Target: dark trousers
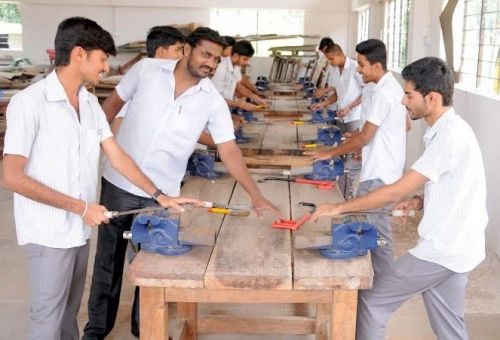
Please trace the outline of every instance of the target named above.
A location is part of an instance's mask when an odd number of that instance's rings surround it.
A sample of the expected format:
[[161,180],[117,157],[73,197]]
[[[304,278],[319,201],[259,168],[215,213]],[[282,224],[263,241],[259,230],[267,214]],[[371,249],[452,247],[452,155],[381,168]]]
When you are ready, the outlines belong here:
[[[98,238],[91,286],[88,305],[88,314],[89,320],[84,329],[83,339],[102,339],[110,333],[115,323],[120,297],[125,256],[128,240],[123,239],[123,232],[130,229],[134,216],[129,214],[110,219],[110,223],[98,227]],[[115,186],[103,178],[100,203],[111,211],[121,211],[157,205],[153,199],[133,195]],[[131,332],[135,335],[139,335],[139,288],[136,286],[131,319]]]

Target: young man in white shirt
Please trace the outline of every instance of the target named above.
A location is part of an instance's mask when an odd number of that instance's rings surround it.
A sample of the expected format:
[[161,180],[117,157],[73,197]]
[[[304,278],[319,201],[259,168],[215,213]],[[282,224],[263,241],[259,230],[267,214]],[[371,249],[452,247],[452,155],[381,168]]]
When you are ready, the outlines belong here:
[[[60,22],[55,39],[56,69],[45,78],[15,95],[8,106],[3,165],[3,184],[14,193],[15,220],[18,242],[27,252],[32,294],[29,312],[28,339],[79,339],[77,317],[84,288],[88,257],[91,228],[108,222],[106,206],[96,204],[100,147],[108,157],[114,168],[149,195],[153,195],[157,188],[149,178],[144,175],[133,160],[122,150],[113,137],[104,113],[98,103],[97,98],[86,90],[84,84],[98,84],[101,73],[109,71],[108,56],[116,53],[115,45],[110,34],[93,21],[85,18],[75,17]],[[156,199],[159,204],[165,207],[173,206],[179,208],[178,204],[191,201],[182,198],[173,199],[160,194]]]
[[384,340],[385,327],[391,314],[413,295],[421,294],[434,332],[438,339],[469,339],[464,319],[464,304],[468,273],[476,267],[485,257],[485,231],[488,221],[486,206],[486,184],[483,162],[478,142],[472,129],[452,108],[453,82],[453,73],[445,62],[435,57],[426,57],[406,66],[402,72],[404,83],[404,96],[402,100],[412,120],[423,118],[429,126],[424,135],[425,151],[401,179],[394,183],[380,188],[366,195],[345,203],[320,205],[312,219],[322,216],[336,216],[342,213],[378,208],[389,203],[397,202],[425,185],[425,200],[417,196],[398,205],[397,209],[424,209],[423,217],[418,227],[419,240],[416,246],[382,271],[374,280],[373,289],[360,292],[358,306],[357,339]]
[[[146,42],[147,58],[170,59],[175,60],[180,59],[183,55],[183,47],[185,42],[185,38],[177,28],[170,26],[153,26],[148,32]],[[128,104],[126,103],[111,123],[111,129],[114,135],[117,133],[128,108]]]
[[252,92],[248,87],[243,84],[241,71],[241,67],[245,67],[250,64],[250,60],[254,53],[254,50],[250,42],[246,40],[240,40],[233,45],[231,52],[231,56],[222,58],[212,78],[213,83],[230,108],[246,110],[251,112],[257,109],[256,105],[245,101],[235,99],[235,92],[237,91],[239,95],[249,98],[258,104],[266,106],[267,102],[261,98],[258,94]]
[[[216,66],[225,44],[217,32],[208,28],[200,27],[187,36],[183,59],[177,61],[146,58],[140,61],[129,70],[110,97],[102,105],[110,122],[126,102],[131,101],[117,138],[118,142],[137,162],[140,168],[155,181],[161,190],[172,197],[180,193],[180,184],[184,176],[188,159],[192,153],[201,133],[207,128],[216,144],[222,161],[230,173],[250,195],[254,210],[260,215],[267,210],[281,216],[276,207],[263,197],[247,170],[241,152],[234,139],[234,131],[228,107],[208,77]],[[89,321],[85,327],[83,339],[102,339],[112,330],[118,308],[127,240],[122,239],[122,233],[130,228],[132,216],[117,218],[99,229],[97,249],[88,309]],[[148,195],[132,184],[106,164],[103,175],[101,201],[114,210],[124,210],[140,208],[151,204]],[[132,334],[139,336],[138,293],[134,303],[132,322]]]
[[[324,54],[327,47],[333,45],[334,41],[329,37],[323,37],[320,41],[318,48],[319,56],[316,65],[315,69],[312,75],[311,80],[318,88],[314,94],[316,98],[320,98],[329,93],[334,89],[328,85],[327,82],[329,70],[331,68]],[[321,74],[322,76],[320,80]]]
[[[362,150],[362,166],[360,176],[360,182],[357,195],[361,196],[382,186],[394,183],[402,176],[405,158],[406,140],[406,111],[399,98],[403,97],[403,91],[400,85],[386,66],[386,50],[385,45],[382,41],[375,39],[370,39],[357,45],[356,50],[358,54],[358,70],[365,84],[373,83],[364,90],[362,100],[363,106],[361,114],[362,126],[360,132],[353,134],[346,142],[335,148],[329,150],[306,153],[312,156],[313,160],[330,158]],[[390,242],[392,241],[392,234],[390,228],[389,205],[378,210],[379,214],[369,215],[368,220],[377,227],[379,234]],[[372,255],[372,260],[375,276],[393,260],[392,246],[378,248]]]
[[[347,132],[351,134],[360,128],[361,108],[361,97],[363,89],[363,81],[360,75],[357,71],[357,62],[345,55],[339,45],[335,44],[328,46],[325,50],[325,56],[329,62],[331,67],[329,74],[328,86],[333,88],[333,93],[326,100],[312,105],[311,109],[323,109],[327,108],[337,102],[337,116],[341,118],[339,125],[343,133]],[[350,199],[354,197],[354,182],[361,168],[361,161],[356,159],[349,154],[346,158],[345,167],[349,172],[340,178],[339,185],[343,194],[346,199]]]

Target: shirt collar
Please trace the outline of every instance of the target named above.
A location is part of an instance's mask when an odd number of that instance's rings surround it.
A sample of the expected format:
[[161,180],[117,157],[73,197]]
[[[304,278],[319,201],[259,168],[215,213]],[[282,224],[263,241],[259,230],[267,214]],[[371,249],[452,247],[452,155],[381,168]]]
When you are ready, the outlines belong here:
[[[46,95],[48,101],[62,101],[67,99],[67,95],[62,84],[59,79],[55,69],[46,77]],[[81,86],[79,90],[78,95],[79,100],[89,100],[89,94],[85,86]]]
[[456,114],[453,107],[449,109],[444,113],[442,115],[432,126],[428,127],[424,135],[424,140],[431,140],[437,133],[441,129],[446,126],[450,119],[452,119]]
[[[210,85],[211,81],[208,77],[206,78],[200,79],[200,81],[196,84],[191,87],[195,89],[193,90],[202,90],[206,92],[210,92]],[[161,68],[167,72],[169,72],[173,77],[174,75],[174,71],[176,66],[179,61],[180,60],[169,60],[169,61],[162,64]]]
[[382,87],[384,83],[389,81],[391,77],[392,78],[394,77],[390,71],[387,71],[382,77],[375,85],[374,89],[375,91]]

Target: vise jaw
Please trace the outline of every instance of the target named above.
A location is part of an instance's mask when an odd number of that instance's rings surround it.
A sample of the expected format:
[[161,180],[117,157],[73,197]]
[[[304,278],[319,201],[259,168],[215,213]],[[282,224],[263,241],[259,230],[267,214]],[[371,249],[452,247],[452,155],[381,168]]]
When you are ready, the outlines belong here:
[[318,248],[321,255],[330,259],[346,259],[366,255],[369,250],[375,250],[377,247],[378,234],[376,229],[373,225],[366,222],[354,222],[350,221],[342,224],[332,224],[332,241],[330,245]]
[[181,255],[191,250],[192,244],[179,240],[179,216],[170,215],[167,211],[157,211],[153,213],[143,214],[137,215],[133,221],[130,232],[125,232],[123,236],[126,238],[131,239],[135,246],[140,246],[140,250],[167,255]]

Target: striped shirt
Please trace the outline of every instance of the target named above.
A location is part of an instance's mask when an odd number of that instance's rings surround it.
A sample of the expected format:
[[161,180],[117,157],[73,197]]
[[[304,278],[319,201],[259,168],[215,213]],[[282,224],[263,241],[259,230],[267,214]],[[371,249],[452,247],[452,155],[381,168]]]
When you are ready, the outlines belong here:
[[[104,113],[101,109],[96,97],[91,94],[82,86],[78,94],[80,117],[80,123],[74,109],[69,102],[64,89],[58,78],[57,73],[54,71],[48,76],[15,95],[7,108],[7,120],[8,124],[5,139],[4,154],[18,155],[28,158],[25,170],[26,175],[52,189],[72,197],[96,203],[98,178],[98,166],[101,142],[112,135]],[[81,217],[70,212],[41,203],[15,193],[14,198],[14,211],[18,243],[22,245],[32,243],[55,248],[69,248],[83,245],[90,236],[90,227],[84,224]]]
[[230,57],[225,57],[221,59],[221,60],[212,79],[212,81],[216,88],[219,92],[225,99],[232,100],[234,99],[235,92],[237,84],[242,78],[240,66],[234,65],[233,64]]
[[475,268],[485,257],[485,236],[484,232],[488,222],[488,217],[486,207],[486,183],[482,157],[478,142],[470,126],[451,108],[445,113],[440,118],[433,126],[428,128],[424,136],[425,152],[414,164],[411,168],[429,179],[425,186],[424,215],[418,227],[419,239],[417,246],[409,251],[415,256],[423,260],[436,263],[458,273],[468,272]]

